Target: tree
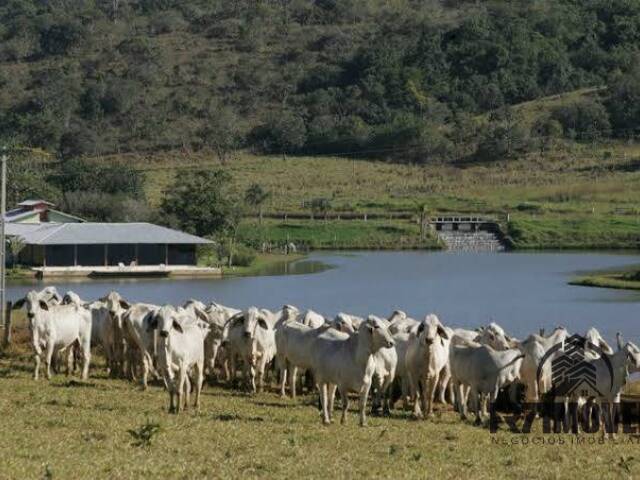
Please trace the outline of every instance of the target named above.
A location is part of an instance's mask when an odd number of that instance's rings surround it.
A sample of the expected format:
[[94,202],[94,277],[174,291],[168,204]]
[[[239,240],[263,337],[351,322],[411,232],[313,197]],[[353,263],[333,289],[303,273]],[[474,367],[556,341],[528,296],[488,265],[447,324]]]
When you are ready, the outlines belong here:
[[286,111],[275,113],[268,116],[266,122],[256,128],[253,134],[254,142],[261,146],[262,150],[268,153],[281,153],[285,158],[287,153],[294,153],[300,149],[306,141],[307,131],[304,121],[299,115],[293,112],[286,110]]
[[7,245],[9,249],[11,256],[12,263],[12,267],[15,268],[20,252],[25,248],[26,244],[22,238],[18,236],[12,236],[7,238]]
[[254,183],[246,190],[245,195],[245,202],[250,206],[258,210],[259,218],[259,224],[262,225],[263,215],[263,205],[266,200],[271,196],[271,192],[266,191],[263,187],[256,183]]
[[206,118],[205,125],[199,132],[203,144],[213,148],[220,162],[224,165],[232,154],[240,147],[242,135],[242,131],[238,117],[230,108],[226,107],[219,108],[217,105],[210,108]]
[[615,129],[616,136],[623,137],[631,131],[636,131],[640,126],[640,69],[636,69],[636,73],[623,76],[617,79],[610,88],[610,96],[606,103],[612,125]]
[[549,150],[553,146],[553,142],[558,138],[562,137],[563,131],[562,125],[558,121],[547,116],[544,116],[537,119],[533,124],[531,133],[533,138],[539,147],[540,156],[544,155],[545,151]]
[[166,215],[178,219],[181,228],[193,234],[202,236],[219,234],[236,230],[239,222],[237,204],[230,191],[231,175],[222,169],[215,170],[183,170],[177,175],[173,184],[167,189],[165,197],[161,205],[161,211]]

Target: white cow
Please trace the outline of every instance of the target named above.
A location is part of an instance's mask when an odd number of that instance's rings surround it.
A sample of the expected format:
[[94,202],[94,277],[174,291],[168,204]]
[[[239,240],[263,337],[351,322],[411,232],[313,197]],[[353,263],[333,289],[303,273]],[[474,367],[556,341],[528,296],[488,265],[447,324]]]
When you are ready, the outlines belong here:
[[[91,355],[90,349],[91,345],[91,315],[88,310],[74,305],[55,305],[51,306],[40,296],[39,292],[31,291],[24,298],[19,300],[14,304],[14,308],[26,308],[35,360],[34,378],[38,380],[42,354],[44,349],[47,379],[51,379],[51,363],[54,352],[72,348],[75,343],[79,344],[82,355],[82,379],[87,380]],[[72,370],[69,364],[68,373]]]
[[142,369],[142,386],[145,390],[148,385],[148,377],[149,373],[157,374],[154,367],[154,360],[156,356],[156,332],[153,326],[154,315],[156,314],[160,307],[155,305],[139,303],[133,305],[125,311],[122,317],[122,327],[124,338],[127,344],[129,368],[131,378],[135,380],[135,366],[140,365]]
[[127,345],[124,332],[123,319],[124,315],[132,305],[118,293],[113,291],[98,300],[103,302],[108,310],[111,321],[112,333],[111,370],[111,374],[115,376],[125,376],[127,369],[132,372],[134,348],[127,349]]
[[[446,386],[450,375],[448,366],[449,360],[450,334],[435,314],[431,314],[426,316],[415,332],[411,334],[405,357],[405,365],[411,390],[411,396],[415,398],[414,409],[414,415],[419,418],[432,415],[434,397],[438,384]],[[441,400],[444,400],[444,388],[441,388]]]
[[[552,384],[552,373],[551,368],[553,359],[556,354],[552,354],[553,358],[544,359],[546,354],[553,348],[559,344],[558,355],[562,349],[562,344],[569,334],[565,328],[557,327],[552,334],[547,337],[541,335],[533,334],[523,341],[519,343],[518,348],[524,355],[524,357],[521,368],[521,377],[522,381],[525,386],[525,402],[530,403],[539,402],[542,395],[550,391]],[[540,375],[537,374],[540,368]]]
[[[384,347],[379,349],[374,355],[376,365],[374,378],[378,381],[372,385],[375,388],[372,409],[373,413],[381,407],[385,415],[390,414],[390,403],[391,387],[395,379],[398,362],[398,356],[394,340],[392,347]],[[371,314],[368,318],[369,321],[374,320],[384,325],[390,332],[390,325],[388,320],[380,318]]]
[[416,329],[420,323],[416,320],[407,316],[405,312],[401,310],[396,310],[389,316],[388,320],[390,324],[389,331],[393,335],[402,332],[410,332]]
[[331,421],[333,398],[337,387],[340,392],[343,407],[341,423],[345,422],[349,402],[348,393],[353,391],[359,394],[360,425],[365,425],[366,421],[365,410],[373,376],[376,368],[376,362],[373,355],[382,348],[392,348],[394,343],[386,325],[374,318],[370,318],[360,324],[357,334],[352,336],[331,334],[318,336],[312,347],[312,368],[320,394],[323,413],[323,423],[328,425]]
[[345,333],[354,333],[359,327],[364,320],[360,317],[341,312],[337,314],[332,323],[335,329]]
[[303,324],[315,329],[323,326],[327,323],[325,318],[320,314],[314,311],[309,309],[302,314],[298,317],[298,321]]
[[275,333],[276,349],[276,365],[280,373],[280,393],[282,397],[286,396],[286,384],[288,378],[290,386],[292,398],[296,399],[296,380],[298,369],[308,369],[312,366],[311,351],[311,346],[320,333],[326,332],[331,326],[325,324],[318,328],[314,328],[308,325],[295,321],[282,323]]
[[[168,388],[170,400],[169,411],[177,413],[183,408],[187,409],[189,401],[189,394],[191,382],[195,387],[195,396],[194,407],[199,410],[201,393],[204,376],[204,342],[209,330],[208,316],[198,308],[190,309],[176,309],[172,306],[166,305],[156,311],[151,319],[150,326],[159,332],[158,366],[164,377]],[[192,382],[188,381],[188,374],[192,374]]]
[[100,345],[103,349],[107,365],[107,368],[110,372],[114,367],[114,349],[115,345],[114,322],[107,307],[106,303],[99,300],[90,303],[83,300],[74,291],[67,291],[62,300],[62,304],[67,305],[74,305],[80,308],[85,308],[89,310],[91,314],[92,330],[91,337],[92,345]]
[[238,357],[244,362],[245,380],[248,380],[252,391],[256,393],[256,375],[258,380],[258,390],[262,391],[264,384],[264,377],[267,364],[272,361],[276,353],[275,335],[272,325],[272,318],[267,311],[259,310],[254,306],[245,311],[237,314],[230,318],[225,328],[223,344],[228,348],[232,374],[235,378],[236,370],[236,361]]
[[476,424],[481,423],[480,406],[481,395],[490,395],[490,401],[495,402],[500,389],[519,379],[520,375],[520,369],[524,355],[516,349],[498,351],[487,345],[469,344],[467,346],[451,345],[449,359],[452,379],[456,392],[457,407],[462,417],[466,419],[467,406],[464,400],[466,396],[463,391],[463,386],[468,385],[476,416]]
[[236,314],[242,311],[213,302],[206,306],[203,303],[196,300],[188,300],[183,308],[190,309],[197,308],[207,316],[210,329],[205,341],[205,369],[208,368],[210,373],[214,373],[215,364],[222,346],[224,331],[227,321]]

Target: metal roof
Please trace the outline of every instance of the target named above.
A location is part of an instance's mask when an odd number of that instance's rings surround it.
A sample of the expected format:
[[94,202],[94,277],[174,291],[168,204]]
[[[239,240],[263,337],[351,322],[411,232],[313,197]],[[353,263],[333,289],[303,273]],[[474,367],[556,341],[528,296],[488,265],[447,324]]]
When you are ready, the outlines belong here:
[[12,222],[17,221],[21,219],[40,214],[43,210],[42,209],[26,210],[22,208],[18,208],[20,209],[15,209],[7,211],[4,218],[8,222]]
[[26,244],[39,245],[60,245],[111,244],[212,244],[212,241],[172,229],[148,223],[52,223],[30,224],[6,223],[6,234],[10,236],[19,236]]
[[18,203],[18,206],[28,207],[43,204],[52,207],[56,205],[52,203],[44,200],[36,199],[28,199]]

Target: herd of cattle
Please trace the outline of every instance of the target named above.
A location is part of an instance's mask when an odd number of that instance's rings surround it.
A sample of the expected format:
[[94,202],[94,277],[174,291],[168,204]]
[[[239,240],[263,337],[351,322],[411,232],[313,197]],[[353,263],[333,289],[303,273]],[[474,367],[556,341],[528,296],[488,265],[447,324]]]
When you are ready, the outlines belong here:
[[[68,373],[77,361],[82,363],[82,378],[88,379],[92,345],[101,345],[110,375],[138,379],[146,389],[149,374],[163,380],[170,397],[169,411],[178,412],[190,403],[189,394],[195,392],[194,406],[198,408],[205,373],[223,372],[229,382],[237,383],[239,370],[243,372],[242,378],[253,392],[264,389],[265,377],[271,370],[279,372],[279,392],[285,396],[287,383],[295,399],[298,372],[306,372],[305,376],[319,391],[322,422],[331,423],[336,389],[342,400],[341,423],[345,422],[350,392],[359,394],[359,422],[364,426],[367,401],[373,387],[373,404],[387,412],[393,407],[392,386],[400,393],[404,408],[412,408],[417,418],[432,415],[434,401],[451,402],[464,418],[470,405],[478,423],[486,413],[486,398],[495,401],[501,389],[518,384],[524,386],[526,403],[538,402],[551,388],[551,361],[544,361],[550,354],[559,355],[569,332],[559,326],[547,337],[543,331],[520,341],[507,335],[499,325],[492,323],[476,330],[447,327],[432,313],[419,322],[400,311],[394,311],[388,320],[371,315],[366,318],[341,313],[331,320],[311,310],[302,312],[290,304],[275,312],[254,307],[244,310],[190,300],[181,307],[128,302],[114,291],[94,302],[86,302],[71,291],[62,296],[51,286],[39,292],[33,290],[14,304],[14,308],[25,308],[29,322],[37,380],[43,356],[48,379],[56,359],[65,352]],[[586,332],[585,359],[595,371],[612,371],[598,388],[612,406],[618,400],[630,372],[640,371],[640,351],[636,345],[619,341],[615,353],[594,327]]]

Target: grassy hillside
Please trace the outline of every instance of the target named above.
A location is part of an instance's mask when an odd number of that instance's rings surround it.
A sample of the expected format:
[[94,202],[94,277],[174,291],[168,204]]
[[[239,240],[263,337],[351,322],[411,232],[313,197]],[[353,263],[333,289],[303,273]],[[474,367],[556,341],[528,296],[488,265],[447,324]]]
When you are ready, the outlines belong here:
[[[376,213],[392,216],[394,212],[414,212],[418,203],[425,202],[432,213],[477,213],[493,216],[505,223],[507,213],[511,221],[508,230],[517,248],[638,248],[640,240],[640,149],[634,144],[619,142],[586,146],[563,142],[557,144],[553,152],[541,156],[531,153],[514,160],[477,164],[441,165],[408,165],[330,157],[258,156],[243,152],[223,166],[208,153],[137,155],[101,158],[101,161],[120,162],[137,165],[146,175],[146,193],[150,201],[157,204],[178,169],[200,166],[226,169],[232,173],[232,189],[241,194],[251,183],[258,183],[271,193],[264,208],[266,214],[302,213],[311,216],[311,209],[302,206],[315,198],[327,198],[330,203],[329,213],[345,212]],[[257,245],[261,239],[311,244],[318,248],[371,246],[378,249],[390,245],[415,247],[419,229],[415,221],[386,219],[366,222],[342,220],[325,222],[318,213],[315,220],[267,220],[261,229],[256,219],[247,219],[240,231],[241,237]]]

